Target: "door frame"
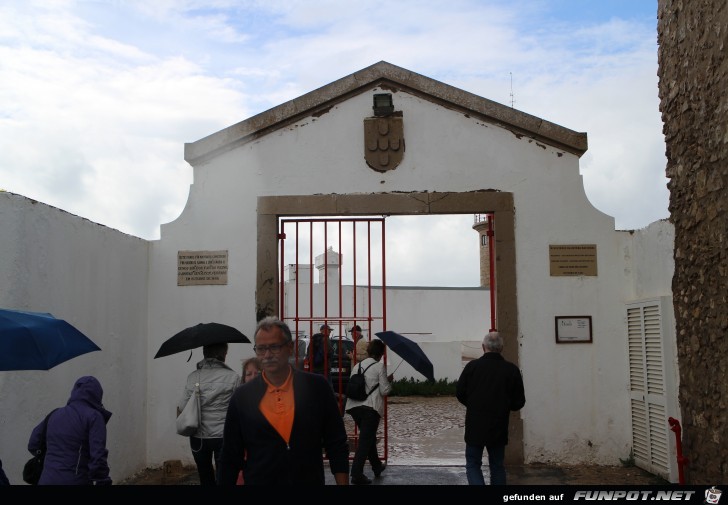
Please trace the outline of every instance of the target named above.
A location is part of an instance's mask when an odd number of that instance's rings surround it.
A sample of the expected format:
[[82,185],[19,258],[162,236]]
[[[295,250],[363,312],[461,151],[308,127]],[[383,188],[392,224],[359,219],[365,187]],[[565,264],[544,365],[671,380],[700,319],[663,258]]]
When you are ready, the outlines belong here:
[[[504,338],[503,356],[508,360],[520,365],[518,349],[518,316],[515,251],[515,212],[512,193],[492,190],[481,190],[466,192],[416,192],[357,194],[264,196],[257,197],[257,234],[256,289],[255,297],[257,321],[268,315],[278,315],[279,274],[278,251],[278,217],[323,216],[471,214],[494,213],[495,232],[496,307],[498,330]],[[523,425],[520,415],[513,413],[509,428],[509,438],[512,442],[506,447],[508,460],[515,464],[523,463]]]

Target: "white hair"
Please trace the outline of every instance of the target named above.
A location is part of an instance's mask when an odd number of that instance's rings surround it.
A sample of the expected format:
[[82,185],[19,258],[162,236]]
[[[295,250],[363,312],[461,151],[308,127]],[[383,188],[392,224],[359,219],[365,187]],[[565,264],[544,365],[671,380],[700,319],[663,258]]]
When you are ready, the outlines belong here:
[[483,342],[483,346],[486,352],[494,352],[501,353],[503,349],[503,340],[498,331],[492,331],[485,335]]

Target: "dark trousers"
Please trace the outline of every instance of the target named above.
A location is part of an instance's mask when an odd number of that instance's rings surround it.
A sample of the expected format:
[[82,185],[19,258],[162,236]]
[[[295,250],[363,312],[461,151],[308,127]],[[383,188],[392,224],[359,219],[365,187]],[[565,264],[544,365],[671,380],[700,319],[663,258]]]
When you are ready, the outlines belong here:
[[203,439],[194,437],[190,437],[190,446],[192,450],[193,457],[196,464],[201,486],[214,486],[217,484],[220,467],[220,460],[223,442],[223,438],[215,438]]
[[359,432],[358,443],[351,466],[351,477],[359,477],[363,475],[364,464],[367,459],[374,470],[380,470],[382,463],[377,453],[376,437],[379,424],[381,419],[379,413],[371,407],[365,406],[351,408],[348,412],[354,420]]
[[[465,456],[466,460],[466,475],[469,485],[484,485],[485,483],[482,471],[482,458],[485,447],[466,444]],[[505,445],[487,446],[490,475],[490,485],[506,485],[506,474],[504,462]]]

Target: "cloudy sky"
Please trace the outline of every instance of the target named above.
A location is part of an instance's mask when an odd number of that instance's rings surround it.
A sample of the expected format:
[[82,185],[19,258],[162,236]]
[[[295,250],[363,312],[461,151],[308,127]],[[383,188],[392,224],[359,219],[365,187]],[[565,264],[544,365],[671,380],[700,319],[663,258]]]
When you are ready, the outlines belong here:
[[[575,130],[588,132],[589,148],[580,163],[588,197],[596,208],[615,217],[617,229],[641,228],[668,215],[664,147],[657,86],[656,0],[613,0],[597,2],[578,0],[153,0],[3,0],[0,4],[0,188],[32,198],[118,230],[147,239],[158,239],[160,225],[174,220],[184,208],[193,171],[183,158],[183,145],[383,60]],[[477,236],[456,232],[472,225],[472,216],[450,217],[436,225],[407,223],[410,243],[432,243],[431,236],[413,237],[416,228],[439,233],[439,241],[468,254],[467,269],[448,268],[444,259],[431,278],[423,282],[417,262],[441,261],[428,254],[414,254],[404,246],[388,245],[388,251],[408,261],[396,270],[413,274],[388,280],[390,284],[477,285]]]

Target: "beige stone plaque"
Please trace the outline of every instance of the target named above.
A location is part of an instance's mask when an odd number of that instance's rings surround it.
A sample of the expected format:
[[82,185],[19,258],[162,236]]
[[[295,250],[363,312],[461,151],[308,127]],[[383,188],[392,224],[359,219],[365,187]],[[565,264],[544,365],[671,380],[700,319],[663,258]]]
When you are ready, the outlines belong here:
[[549,245],[550,276],[597,276],[597,251],[596,244],[576,244],[574,245]]
[[178,251],[178,273],[177,286],[183,286],[206,285],[227,285],[228,261],[228,250],[220,251]]

